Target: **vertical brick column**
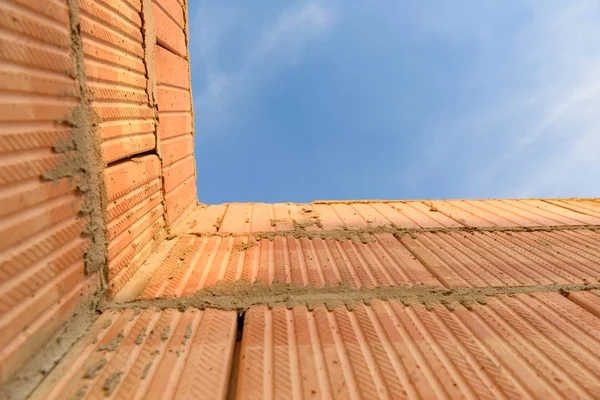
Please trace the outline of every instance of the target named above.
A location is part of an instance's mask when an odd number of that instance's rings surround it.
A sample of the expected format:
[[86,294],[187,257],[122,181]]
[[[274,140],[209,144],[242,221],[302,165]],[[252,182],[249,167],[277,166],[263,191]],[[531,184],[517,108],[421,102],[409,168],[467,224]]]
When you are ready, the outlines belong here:
[[185,2],[174,0],[144,0],[146,4],[151,5],[154,33],[154,42],[145,44],[153,47],[155,89],[159,123],[158,132],[159,153],[161,157],[163,170],[163,184],[168,225],[174,224],[186,208],[197,203],[196,196],[196,182],[194,152],[193,118],[189,61],[189,55],[187,45],[187,6]]

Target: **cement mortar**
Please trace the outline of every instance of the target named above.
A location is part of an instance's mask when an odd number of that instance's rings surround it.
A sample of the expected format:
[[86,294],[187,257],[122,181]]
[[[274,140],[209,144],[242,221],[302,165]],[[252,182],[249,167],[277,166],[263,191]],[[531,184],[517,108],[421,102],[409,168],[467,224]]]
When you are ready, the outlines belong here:
[[563,284],[508,287],[483,287],[450,289],[427,285],[379,287],[371,288],[354,288],[345,283],[321,287],[307,286],[276,282],[268,286],[259,281],[252,283],[243,280],[232,283],[220,281],[215,285],[196,292],[193,296],[182,298],[160,298],[148,300],[137,300],[124,303],[104,302],[99,306],[102,309],[153,308],[165,309],[172,308],[184,309],[191,307],[202,309],[211,308],[241,313],[253,306],[266,305],[270,307],[279,306],[293,307],[303,305],[311,309],[317,306],[325,306],[329,309],[339,305],[344,305],[351,310],[355,304],[369,303],[373,300],[396,300],[408,305],[423,304],[429,309],[433,304],[443,304],[451,310],[459,304],[469,307],[475,303],[485,304],[489,296],[550,292],[566,294],[575,291],[583,291],[600,289],[600,284]]

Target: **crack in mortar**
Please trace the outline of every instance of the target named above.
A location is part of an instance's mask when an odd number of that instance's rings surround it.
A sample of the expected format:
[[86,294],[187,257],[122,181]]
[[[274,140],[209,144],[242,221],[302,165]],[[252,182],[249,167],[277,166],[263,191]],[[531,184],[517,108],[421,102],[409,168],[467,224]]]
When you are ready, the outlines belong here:
[[62,122],[72,127],[72,136],[68,139],[57,143],[54,147],[54,151],[63,154],[60,163],[56,169],[44,173],[43,177],[48,180],[55,181],[66,177],[75,178],[79,192],[83,195],[84,201],[79,215],[89,220],[82,235],[89,238],[91,243],[84,257],[85,261],[85,272],[89,275],[95,272],[99,272],[101,279],[101,289],[107,288],[108,277],[107,264],[107,246],[105,213],[107,198],[102,173],[104,165],[102,158],[100,137],[97,133],[97,125],[101,120],[91,107],[93,96],[87,91],[84,64],[83,47],[80,30],[78,2],[74,0],[68,0],[70,23],[71,47],[71,57],[76,67],[75,77],[77,94],[80,102]]
[[181,310],[191,307],[202,309],[211,308],[241,313],[254,306],[266,305],[270,308],[277,306],[285,306],[290,309],[296,306],[305,305],[310,310],[317,306],[324,306],[330,309],[343,304],[351,311],[356,304],[369,304],[373,300],[396,300],[402,302],[405,306],[423,304],[428,310],[435,304],[442,304],[452,310],[459,304],[469,308],[476,303],[485,304],[489,296],[550,292],[566,295],[570,292],[595,290],[600,289],[600,284],[564,284],[500,287],[448,288],[424,285],[406,286],[392,286],[368,288],[354,288],[345,283],[321,287],[307,286],[298,286],[294,284],[275,282],[269,286],[259,281],[252,283],[245,281],[227,282],[219,281],[213,286],[197,291],[193,296],[181,298],[160,298],[119,303],[106,301],[99,306],[102,310],[110,309],[147,308],[169,309],[176,308]]

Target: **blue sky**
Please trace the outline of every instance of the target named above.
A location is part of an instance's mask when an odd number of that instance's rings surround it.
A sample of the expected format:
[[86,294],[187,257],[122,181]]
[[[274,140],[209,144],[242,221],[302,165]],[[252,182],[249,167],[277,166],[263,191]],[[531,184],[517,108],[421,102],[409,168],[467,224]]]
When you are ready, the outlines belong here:
[[400,0],[324,1],[189,1],[190,50],[195,117],[195,137],[199,200],[207,204],[233,201],[296,202],[329,199],[391,199],[600,196],[600,1],[441,1],[433,2]]

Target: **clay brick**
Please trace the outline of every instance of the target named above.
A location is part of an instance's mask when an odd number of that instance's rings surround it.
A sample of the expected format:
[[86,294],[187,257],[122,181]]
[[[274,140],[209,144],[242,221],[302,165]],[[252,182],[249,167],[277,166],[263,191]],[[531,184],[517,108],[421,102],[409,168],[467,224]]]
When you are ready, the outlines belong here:
[[157,91],[157,102],[159,111],[180,112],[191,111],[191,98],[190,93],[188,90],[165,87],[159,87]]
[[73,179],[69,178],[65,178],[57,181],[47,181],[31,180],[0,188],[0,218],[6,216],[11,215],[28,208],[32,207],[45,201],[57,198],[66,195],[75,190],[76,185]]
[[156,76],[157,84],[160,85],[165,84],[185,89],[190,89],[189,74],[189,65],[187,60],[158,45],[155,45],[154,50]]
[[73,70],[73,64],[68,49],[58,48],[42,44],[36,41],[18,34],[2,31],[0,34],[0,60],[16,63],[45,70],[63,73]]
[[176,137],[171,139],[165,140],[160,143],[163,166],[163,168],[168,166],[179,160],[180,160],[189,155],[194,153],[194,144],[192,135],[182,135],[184,136]]
[[59,22],[67,28],[69,21],[68,11],[66,2],[54,1],[47,1],[41,2],[38,0],[12,0],[13,3],[18,4],[40,15],[42,15]]
[[[18,335],[8,346],[4,347],[0,350],[0,386],[6,382],[23,364],[26,360],[47,343],[50,338],[54,335],[67,319],[71,317],[81,302],[97,290],[99,284],[97,275],[93,275],[84,280],[82,280],[70,291],[61,297],[60,302],[49,304],[47,309]],[[83,260],[74,267],[75,270],[83,271]]]
[[156,206],[162,202],[162,192],[156,192],[145,199],[139,204],[127,211],[127,213],[119,217],[108,223],[106,228],[107,232],[107,238],[109,241],[115,239],[120,234],[133,225],[137,221],[153,210]]
[[81,205],[81,198],[71,194],[50,200],[40,205],[17,214],[12,215],[2,220],[0,224],[0,251],[5,250],[27,239],[38,232],[60,222],[77,215]]
[[98,20],[100,20],[106,25],[111,26],[122,33],[127,35],[133,39],[138,43],[142,43],[143,38],[141,32],[140,25],[133,22],[122,15],[94,0],[79,0],[80,14],[81,15],[85,16],[86,14]]
[[108,64],[114,64],[115,66],[119,66],[129,71],[137,72],[142,75],[146,73],[144,64],[142,59],[133,55],[127,53],[113,46],[111,46],[87,35],[83,36],[83,48],[84,56],[94,58]]
[[147,119],[143,120],[118,120],[102,122],[99,125],[98,133],[104,140],[121,137],[146,133],[151,133],[155,131],[155,121],[152,119]]
[[63,74],[41,71],[18,65],[4,64],[0,66],[0,89],[8,91],[37,94],[49,95],[74,96],[75,87],[72,79]]
[[177,25],[183,29],[185,28],[184,10],[181,4],[175,1],[169,0],[154,0],[154,3],[159,7],[168,15],[172,18]]
[[185,36],[183,29],[172,19],[155,3],[153,6],[153,13],[157,42],[160,45],[168,49],[182,57],[187,57],[187,52]]
[[190,155],[165,168],[163,173],[164,177],[164,189],[166,193],[170,192],[172,190],[176,187],[195,174],[195,164],[193,155]]
[[155,149],[156,138],[153,132],[145,134],[123,137],[115,139],[102,143],[102,150],[103,158],[106,163],[110,163],[129,156],[141,153]]
[[140,103],[148,103],[148,97],[146,91],[141,88],[134,88],[127,86],[121,85],[117,82],[108,84],[109,83],[88,82],[88,89],[95,100],[120,100],[125,102]]
[[[155,207],[146,214],[141,216],[127,229],[122,232],[108,243],[108,258],[111,260],[128,246],[133,243],[136,238],[149,227],[153,225],[163,214],[163,207],[160,201],[160,197],[155,195],[151,200]],[[135,250],[138,246],[134,245],[133,249]]]
[[177,136],[194,132],[193,131],[192,124],[192,115],[189,113],[175,113],[159,112],[159,133],[161,140],[163,140]]
[[91,108],[102,120],[131,119],[150,119],[154,117],[154,110],[150,108],[145,104],[119,103],[119,104],[112,102],[94,102]]
[[7,2],[3,2],[0,6],[0,25],[5,29],[19,34],[24,37],[32,38],[54,46],[66,49],[70,47],[70,39],[68,25],[61,26],[50,22],[36,14],[26,8]]
[[196,180],[195,176],[192,176],[182,184],[178,186],[169,193],[165,195],[167,218],[169,225],[173,225],[188,207],[196,204]]
[[148,155],[108,167],[104,172],[104,177],[108,200],[112,202],[158,177],[160,174],[160,161],[156,155]]
[[162,183],[158,177],[153,180],[134,190],[128,193],[124,196],[110,203],[107,207],[107,219],[109,223],[120,216],[128,212],[133,207],[141,203],[151,196],[162,190]]
[[36,120],[47,121],[54,121],[63,119],[70,114],[72,109],[76,104],[75,100],[58,98],[52,99],[44,97],[31,95],[14,95],[9,98],[5,97],[0,99],[0,121],[5,122],[12,122]]
[[117,13],[123,16],[136,25],[141,27],[142,23],[140,14],[141,8],[141,1],[135,0],[130,1],[118,0],[97,0],[97,2]]
[[144,58],[144,51],[140,41],[136,41],[124,35],[105,23],[101,23],[94,21],[92,17],[85,15],[80,15],[80,25],[82,34],[87,34],[102,42],[103,44],[139,57]]
[[108,82],[116,82],[133,86],[145,89],[147,81],[144,74],[139,74],[141,73],[131,71],[126,68],[118,67],[114,65],[107,65],[101,62],[87,58],[84,61],[86,73],[88,80],[96,79]]

